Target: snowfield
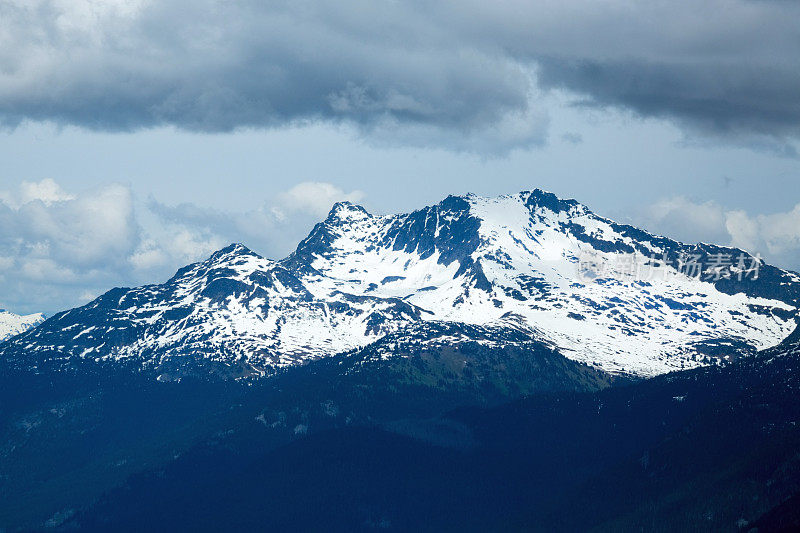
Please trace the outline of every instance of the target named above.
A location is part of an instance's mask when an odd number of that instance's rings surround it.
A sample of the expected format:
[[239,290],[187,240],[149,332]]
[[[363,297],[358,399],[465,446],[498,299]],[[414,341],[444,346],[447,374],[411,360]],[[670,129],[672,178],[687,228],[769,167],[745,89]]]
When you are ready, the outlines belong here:
[[25,315],[17,315],[4,310],[0,310],[0,341],[21,333],[39,324],[44,321],[44,315],[40,313]]

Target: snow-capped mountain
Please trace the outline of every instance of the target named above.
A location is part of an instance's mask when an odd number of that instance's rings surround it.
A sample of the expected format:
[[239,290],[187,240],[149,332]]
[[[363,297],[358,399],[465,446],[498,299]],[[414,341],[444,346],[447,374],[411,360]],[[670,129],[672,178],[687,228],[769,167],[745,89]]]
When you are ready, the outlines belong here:
[[9,312],[0,308],[0,342],[8,338],[23,332],[43,322],[45,318],[43,314],[39,313],[24,315],[17,315]]
[[[703,356],[728,347],[762,349],[777,344],[795,329],[800,299],[800,276],[765,265],[741,251],[708,245],[689,246],[599,217],[578,202],[560,199],[550,193],[537,190],[498,198],[450,197],[438,204],[407,215],[373,216],[357,205],[339,204],[284,263],[299,272],[304,282],[341,292],[399,298],[423,310],[423,318],[486,325],[505,325],[522,329],[559,347],[566,356],[613,371],[649,375],[702,364]],[[716,256],[729,256],[731,264],[725,264]],[[700,272],[687,271],[690,264]],[[743,258],[744,270],[737,264]]]
[[55,315],[42,327],[4,347],[7,354],[18,348],[47,360],[64,361],[70,358],[126,361],[157,369],[164,375],[181,374],[201,361],[207,372],[219,368],[227,375],[263,374],[271,369],[361,346],[406,322],[420,320],[420,311],[400,299],[316,291],[279,263],[261,257],[240,244],[234,244],[213,254],[208,260],[185,267],[164,284],[130,289],[119,288],[111,290],[85,306]]
[[263,258],[239,244],[213,254],[208,260],[183,268],[165,284],[113,290],[85,306],[56,315],[37,328],[0,346],[0,357],[17,366],[61,366],[74,361],[122,361],[149,368],[167,378],[201,370],[236,376],[252,375],[357,348],[426,320],[507,329],[551,344],[568,357],[613,372],[646,376],[703,364],[714,358],[775,346],[795,330],[800,302],[800,276],[769,266],[739,250],[707,245],[686,245],[599,217],[577,202],[536,190],[497,198],[450,196],[438,204],[408,214],[376,216],[351,203],[336,203],[326,220],[318,224],[289,257],[278,262]]

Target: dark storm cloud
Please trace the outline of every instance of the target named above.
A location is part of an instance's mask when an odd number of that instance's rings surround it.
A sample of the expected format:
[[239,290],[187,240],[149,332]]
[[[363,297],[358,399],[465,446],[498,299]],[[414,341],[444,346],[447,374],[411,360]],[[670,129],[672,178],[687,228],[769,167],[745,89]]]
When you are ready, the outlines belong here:
[[[502,2],[499,9],[483,8],[481,14],[485,24],[497,36],[504,27],[503,48],[519,61],[536,65],[538,85],[545,89],[559,88],[577,94],[581,104],[601,107],[612,106],[630,110],[642,116],[672,119],[692,133],[721,138],[744,139],[798,137],[800,131],[800,2],[722,0],[668,1],[648,2],[608,1],[595,2],[573,1],[562,4],[546,2],[535,7],[526,7],[519,3]],[[491,40],[491,35],[476,26],[470,26],[472,34]]]
[[697,2],[483,2],[305,1],[281,2],[163,1],[0,0],[0,118],[9,126],[26,120],[47,121],[103,130],[124,131],[167,125],[193,131],[222,132],[245,127],[268,128],[317,121],[356,125],[366,137],[412,144],[441,145],[458,149],[502,151],[543,141],[547,121],[536,89],[564,89],[578,94],[587,105],[624,107],[642,115],[674,119],[691,130],[718,135],[797,136],[800,124],[800,11],[796,2],[705,0]]
[[[410,126],[417,132],[453,132],[467,136],[508,121],[508,116],[526,116],[531,78],[514,60],[468,47],[407,6],[386,2],[352,2],[345,5],[322,2],[182,2],[178,1],[89,3],[78,1],[3,2],[0,11],[0,115],[8,126],[27,120],[47,121],[109,131],[125,131],[164,125],[205,132],[223,132],[244,127],[276,127],[310,121],[348,122],[378,134]],[[526,144],[541,138],[541,125],[532,125],[510,141]]]
[[540,61],[539,82],[545,87],[564,87],[590,97],[589,103],[593,105],[611,105],[628,108],[644,116],[675,118],[706,133],[726,135],[741,132],[771,135],[796,135],[800,130],[800,70],[790,70],[778,67],[731,65],[663,64],[631,61],[621,61],[561,60],[548,58]]

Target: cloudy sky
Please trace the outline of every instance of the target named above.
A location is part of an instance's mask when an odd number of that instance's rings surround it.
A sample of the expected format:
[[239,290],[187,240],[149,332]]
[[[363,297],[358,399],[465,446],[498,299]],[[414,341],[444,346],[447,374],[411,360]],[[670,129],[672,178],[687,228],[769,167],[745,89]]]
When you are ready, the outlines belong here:
[[269,257],[282,258],[336,200],[349,199],[377,213],[408,211],[435,202],[451,193],[503,194],[539,187],[582,201],[598,213],[686,241],[711,241],[746,248],[785,268],[800,269],[800,2],[791,0],[503,1],[291,0],[0,0],[0,306],[16,312],[55,311],[84,303],[113,286],[163,281],[177,268],[235,240]]

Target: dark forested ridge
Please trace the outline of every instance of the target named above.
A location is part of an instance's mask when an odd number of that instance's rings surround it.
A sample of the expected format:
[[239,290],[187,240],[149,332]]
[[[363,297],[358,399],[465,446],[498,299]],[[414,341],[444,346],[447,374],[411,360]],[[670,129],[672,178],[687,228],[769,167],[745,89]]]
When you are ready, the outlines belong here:
[[[252,382],[188,379],[164,382],[124,367],[86,363],[71,372],[33,374],[26,372],[5,372],[0,379],[0,423],[3,445],[0,455],[0,525],[8,527],[56,524],[135,473],[157,470],[196,447],[223,445],[244,458],[326,430],[355,426],[373,428],[388,424],[415,427],[416,421],[438,416],[458,406],[496,405],[527,394],[541,392],[597,390],[625,381],[568,359],[546,345],[529,341],[515,342],[515,333],[479,328],[469,332],[474,340],[436,345],[415,340],[414,332],[406,331],[401,338],[391,336],[362,349],[279,372],[268,379]],[[453,334],[461,325],[432,325],[416,333],[429,340],[431,333]],[[487,346],[479,341],[487,335],[504,345]],[[392,346],[392,357],[383,358],[387,344]]]
[[800,380],[800,354],[796,346],[763,353],[725,367],[686,371],[596,392],[556,392],[537,394],[500,406],[459,408],[441,417],[408,419],[392,423],[358,424],[324,430],[271,449],[262,449],[251,439],[224,438],[195,447],[156,472],[139,474],[66,522],[63,527],[90,530],[192,529],[197,530],[485,530],[654,530],[765,531],[798,525],[793,505],[800,490],[800,402],[796,399]]

